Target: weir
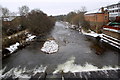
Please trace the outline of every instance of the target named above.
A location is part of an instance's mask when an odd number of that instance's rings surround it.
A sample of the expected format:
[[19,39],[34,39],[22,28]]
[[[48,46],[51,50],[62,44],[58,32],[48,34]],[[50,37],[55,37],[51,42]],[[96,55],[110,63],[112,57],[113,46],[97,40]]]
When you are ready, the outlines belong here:
[[[106,79],[115,80],[119,80],[120,78],[119,76],[120,72],[119,74],[120,70],[120,69],[114,69],[116,70],[112,69],[110,70],[105,70],[91,71],[78,72],[72,73],[70,72],[66,73],[60,72],[62,73],[53,74],[51,73],[47,74],[47,72],[35,73],[37,74],[30,76],[32,77],[26,80],[54,80],[52,79],[59,80],[69,80],[82,79],[86,79],[84,80],[91,79]],[[2,78],[2,80],[10,80],[8,79],[13,80],[20,80],[20,78],[15,78],[11,77],[14,75],[10,75],[12,76],[6,78]]]

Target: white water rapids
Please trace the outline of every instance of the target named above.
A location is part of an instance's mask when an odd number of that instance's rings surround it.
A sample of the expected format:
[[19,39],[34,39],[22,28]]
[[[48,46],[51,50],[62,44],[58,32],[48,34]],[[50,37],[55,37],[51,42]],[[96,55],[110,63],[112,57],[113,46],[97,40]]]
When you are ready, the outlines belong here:
[[[54,74],[58,73],[62,71],[65,73],[70,72],[74,73],[77,72],[91,71],[106,70],[115,70],[120,69],[120,68],[116,66],[115,68],[114,68],[110,66],[103,66],[100,70],[98,67],[86,62],[87,63],[83,66],[75,64],[74,65],[75,59],[75,57],[71,57],[69,60],[64,63],[57,66],[57,67],[53,73]],[[25,66],[25,68],[21,68],[20,66],[15,68],[13,68],[5,73],[3,74],[2,74],[5,70],[5,68],[1,70],[0,71],[0,78],[6,78],[12,76],[14,78],[25,78],[30,79],[31,77],[32,76],[36,74],[37,73],[45,72],[45,71],[47,67],[46,65],[45,67],[41,65],[42,66],[36,67],[35,68],[31,70],[27,70]]]
[[75,64],[74,65],[75,59],[75,57],[71,57],[69,60],[62,64],[58,65],[56,69],[53,73],[54,74],[59,73],[57,72],[63,71],[64,73],[71,72],[73,73],[76,72],[91,71],[104,70],[115,70],[119,69],[117,66],[114,68],[110,66],[103,66],[100,70],[98,67],[86,62],[86,64],[84,64],[84,66],[79,65]]

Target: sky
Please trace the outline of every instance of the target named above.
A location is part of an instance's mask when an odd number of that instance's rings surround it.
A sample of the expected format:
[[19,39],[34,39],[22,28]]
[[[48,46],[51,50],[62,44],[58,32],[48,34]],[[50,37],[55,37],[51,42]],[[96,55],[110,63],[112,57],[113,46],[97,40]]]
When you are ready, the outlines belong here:
[[34,9],[39,9],[41,10],[45,13],[49,15],[53,15],[53,16],[55,15],[66,14],[72,11],[80,10],[82,6],[85,6],[88,12],[89,11],[96,9],[100,9],[98,8],[113,4],[118,3],[120,0],[0,0],[0,6],[8,8],[11,12],[18,12],[18,7],[20,7],[24,5],[27,5],[31,10]]

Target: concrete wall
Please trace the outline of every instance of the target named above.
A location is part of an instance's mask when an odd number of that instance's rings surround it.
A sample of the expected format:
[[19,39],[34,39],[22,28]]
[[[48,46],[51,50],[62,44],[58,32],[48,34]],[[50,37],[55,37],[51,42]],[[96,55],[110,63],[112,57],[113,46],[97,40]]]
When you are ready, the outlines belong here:
[[120,40],[120,33],[110,31],[106,30],[103,30],[103,33],[110,36],[114,38],[116,38]]

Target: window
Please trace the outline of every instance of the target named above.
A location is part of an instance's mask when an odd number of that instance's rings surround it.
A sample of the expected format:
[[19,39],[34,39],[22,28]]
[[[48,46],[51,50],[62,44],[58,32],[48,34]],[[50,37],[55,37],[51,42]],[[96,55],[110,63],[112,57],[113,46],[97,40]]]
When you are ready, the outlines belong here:
[[104,19],[107,20],[108,18],[109,17],[105,16]]
[[120,9],[117,11],[120,12]]
[[115,6],[117,9],[117,4]]
[[118,12],[118,10],[115,10],[115,12]]
[[119,7],[119,5],[116,6]]
[[120,7],[120,4],[118,4],[118,7]]

